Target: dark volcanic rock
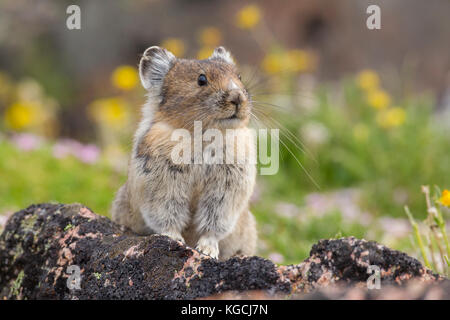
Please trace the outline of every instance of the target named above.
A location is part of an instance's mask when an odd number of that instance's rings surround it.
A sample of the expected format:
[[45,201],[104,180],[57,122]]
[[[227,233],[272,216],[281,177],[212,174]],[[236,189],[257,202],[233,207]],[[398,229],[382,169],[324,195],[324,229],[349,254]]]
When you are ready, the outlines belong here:
[[[164,236],[137,236],[103,217],[97,215],[83,205],[42,204],[32,206],[11,216],[0,238],[0,299],[190,299],[214,295],[227,291],[242,292],[247,291],[260,292],[273,297],[309,292],[316,288],[343,283],[364,285],[369,275],[366,268],[371,264],[381,267],[381,284],[402,284],[413,277],[425,283],[445,280],[423,267],[419,261],[404,254],[373,242],[348,238],[321,241],[313,247],[309,258],[297,265],[276,267],[271,261],[258,257],[236,257],[223,262],[219,262]],[[68,267],[73,265],[79,267],[81,274],[80,289],[68,289],[68,278],[73,279]]]

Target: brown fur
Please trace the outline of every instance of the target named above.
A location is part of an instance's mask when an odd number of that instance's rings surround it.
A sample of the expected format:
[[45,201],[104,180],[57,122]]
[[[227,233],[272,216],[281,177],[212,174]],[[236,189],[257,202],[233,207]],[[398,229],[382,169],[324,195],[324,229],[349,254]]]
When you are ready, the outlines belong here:
[[[251,107],[248,94],[240,80],[235,66],[225,48],[217,48],[210,59],[200,61],[177,59],[170,53],[164,49],[153,47],[148,49],[141,60],[140,73],[143,84],[149,92],[149,99],[144,109],[143,118],[136,133],[133,152],[130,162],[127,183],[119,189],[112,207],[112,219],[142,234],[161,233],[182,241],[214,257],[225,259],[235,254],[249,255],[254,253],[256,242],[256,228],[254,218],[248,209],[248,200],[252,192],[255,180],[256,169],[251,160],[255,153],[250,132],[247,128]],[[172,161],[171,154],[174,147],[178,142],[170,140],[175,129],[183,128],[193,133],[194,121],[202,121],[203,130],[210,128],[218,129],[225,135],[226,129],[241,129],[238,136],[249,138],[242,144],[246,151],[241,162],[229,164],[176,164]],[[206,86],[200,86],[197,81],[200,74],[206,75],[208,82]],[[235,151],[224,146],[224,154]]]

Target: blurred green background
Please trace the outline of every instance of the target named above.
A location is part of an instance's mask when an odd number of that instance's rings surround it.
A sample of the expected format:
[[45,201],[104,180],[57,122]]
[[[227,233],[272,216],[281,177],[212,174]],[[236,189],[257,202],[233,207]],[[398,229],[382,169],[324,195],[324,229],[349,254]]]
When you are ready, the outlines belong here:
[[[259,176],[252,200],[252,211],[256,214],[260,239],[258,253],[278,263],[297,263],[308,255],[311,245],[320,239],[351,235],[377,241],[419,257],[419,253],[403,208],[406,204],[419,221],[428,215],[421,185],[439,186],[441,190],[450,189],[450,23],[446,13],[450,12],[450,2],[444,0],[429,2],[410,0],[394,1],[274,1],[110,1],[49,1],[3,0],[0,6],[0,228],[10,214],[33,203],[55,201],[65,203],[80,202],[106,217],[115,192],[126,179],[126,169],[133,134],[145,99],[136,70],[140,55],[150,45],[162,45],[179,57],[204,59],[209,56],[215,46],[223,45],[231,51],[238,62],[255,103],[254,126],[281,129],[280,171],[274,176]],[[366,9],[369,4],[379,4],[382,14],[382,30],[368,30]],[[66,9],[72,3],[81,7],[81,30],[68,30]],[[448,220],[449,194],[436,190],[433,199]]]

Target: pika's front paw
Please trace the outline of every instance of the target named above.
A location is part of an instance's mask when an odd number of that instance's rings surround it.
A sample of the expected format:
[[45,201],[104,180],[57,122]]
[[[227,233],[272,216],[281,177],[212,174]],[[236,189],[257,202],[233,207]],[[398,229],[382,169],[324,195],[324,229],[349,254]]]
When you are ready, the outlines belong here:
[[211,257],[215,259],[218,259],[219,251],[218,243],[219,242],[214,239],[208,238],[200,238],[197,244],[196,249],[202,253]]
[[180,242],[185,243],[185,241],[181,234],[179,232],[169,231],[168,232],[164,232],[160,234],[166,236],[167,236],[172,239],[176,241],[182,241]]

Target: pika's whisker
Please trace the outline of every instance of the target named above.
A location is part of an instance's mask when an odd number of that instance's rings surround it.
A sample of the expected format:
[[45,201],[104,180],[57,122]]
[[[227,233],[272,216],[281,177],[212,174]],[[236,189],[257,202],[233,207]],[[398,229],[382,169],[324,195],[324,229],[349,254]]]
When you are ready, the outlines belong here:
[[278,121],[262,111],[257,109],[254,110],[259,113],[261,115],[274,126],[279,128],[282,135],[288,139],[293,145],[303,153],[311,158],[316,164],[318,163],[315,157],[314,156],[295,134],[292,133],[288,128]]
[[283,141],[281,138],[280,141],[283,145],[289,152],[294,158],[299,165],[310,180],[320,191],[321,189],[321,187],[319,185],[312,177],[297,157]]

